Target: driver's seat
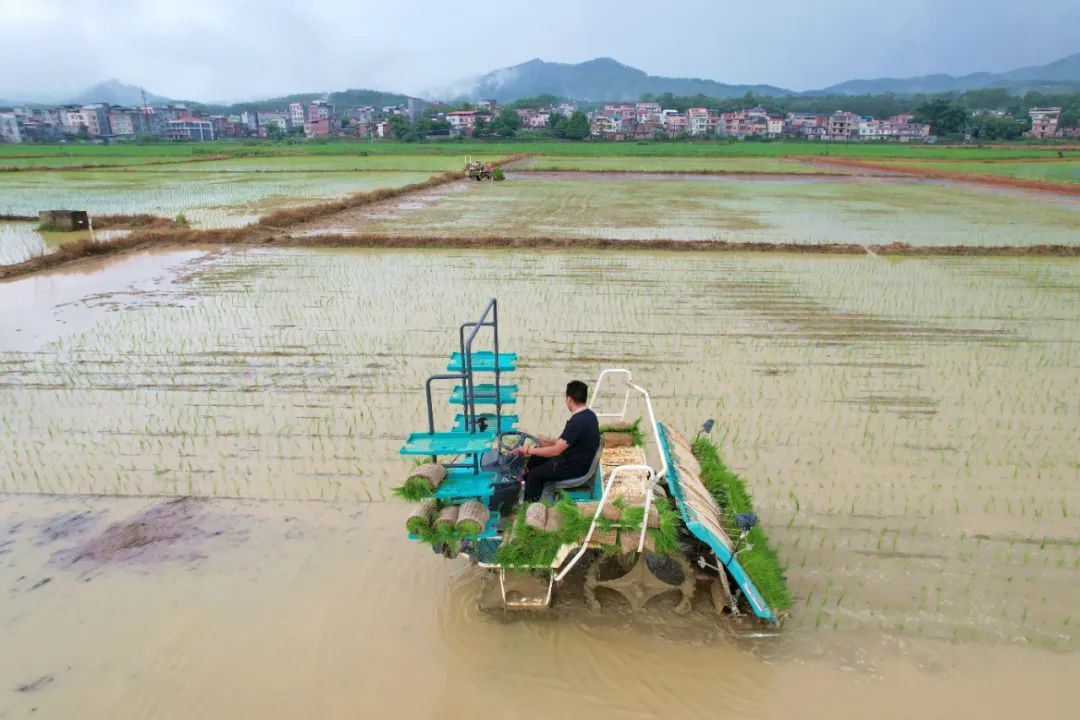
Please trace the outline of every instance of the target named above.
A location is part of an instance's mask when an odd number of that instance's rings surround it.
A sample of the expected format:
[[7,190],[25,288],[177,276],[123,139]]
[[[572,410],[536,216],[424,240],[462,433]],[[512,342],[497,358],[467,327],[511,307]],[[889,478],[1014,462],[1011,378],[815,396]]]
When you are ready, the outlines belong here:
[[596,478],[600,465],[603,448],[603,441],[601,435],[601,441],[593,460],[587,473],[579,477],[556,481],[546,483],[542,491],[541,500],[549,503],[555,500],[558,491],[579,488],[587,484]]

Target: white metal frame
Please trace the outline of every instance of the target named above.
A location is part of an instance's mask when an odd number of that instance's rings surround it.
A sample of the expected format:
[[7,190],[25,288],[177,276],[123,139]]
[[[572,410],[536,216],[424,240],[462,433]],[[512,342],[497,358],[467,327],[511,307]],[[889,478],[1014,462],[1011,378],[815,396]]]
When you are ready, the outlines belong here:
[[[633,383],[633,377],[630,370],[623,368],[609,368],[601,372],[593,388],[593,399],[589,406],[598,417],[617,418],[624,421],[629,404],[631,390],[637,391],[644,399],[660,462],[659,472],[649,465],[622,465],[613,469],[604,488],[585,541],[563,569],[553,579],[557,582],[562,580],[584,555],[588,548],[588,540],[592,535],[605,506],[615,479],[622,473],[633,471],[646,471],[648,475],[648,486],[644,508],[645,514],[637,549],[638,553],[643,550],[648,526],[648,515],[654,500],[653,488],[657,482],[666,476],[668,469],[666,458],[660,450],[660,441],[659,430],[649,393],[643,388]],[[593,407],[603,385],[604,377],[616,374],[626,375],[626,387],[621,411],[617,413],[598,413]]]

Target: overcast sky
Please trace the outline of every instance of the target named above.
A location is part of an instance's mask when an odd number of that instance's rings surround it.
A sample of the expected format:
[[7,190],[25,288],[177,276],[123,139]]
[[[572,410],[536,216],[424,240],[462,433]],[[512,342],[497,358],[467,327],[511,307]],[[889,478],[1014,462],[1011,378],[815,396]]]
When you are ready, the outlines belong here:
[[730,83],[767,83],[797,90],[813,89],[853,78],[1002,70],[1043,63],[1080,51],[1080,0],[905,0],[899,3],[870,0],[775,0],[751,3],[720,0],[624,0],[614,3],[551,0],[468,2],[411,0],[0,0],[0,98],[72,93],[111,77],[165,96],[204,101],[245,99],[306,91],[369,88],[415,94],[536,57],[570,63],[606,55],[655,75],[702,77]]

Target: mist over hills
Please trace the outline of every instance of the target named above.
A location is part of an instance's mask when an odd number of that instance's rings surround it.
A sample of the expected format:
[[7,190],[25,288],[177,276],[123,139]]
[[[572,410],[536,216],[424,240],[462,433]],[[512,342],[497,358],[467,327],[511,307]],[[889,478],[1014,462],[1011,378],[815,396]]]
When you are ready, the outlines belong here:
[[[535,59],[423,93],[426,98],[453,101],[493,99],[503,102],[545,94],[585,101],[635,100],[647,94],[658,96],[665,93],[681,96],[702,95],[717,98],[739,97],[749,92],[762,96],[869,95],[891,93],[901,96],[956,92],[999,86],[1017,95],[1032,90],[1047,92],[1080,92],[1080,52],[1046,64],[1021,68],[1001,73],[980,72],[961,76],[938,74],[901,78],[854,79],[820,89],[801,92],[766,84],[730,84],[708,79],[653,76],[610,58],[599,58],[576,64],[550,62]],[[349,89],[335,92],[306,92],[266,99],[227,103],[212,103],[178,100],[146,91],[146,100],[154,104],[184,102],[215,112],[280,109],[291,103],[323,99],[340,106],[388,106],[406,102],[410,96],[393,92]],[[73,96],[41,94],[37,96],[0,100],[0,107],[23,103],[50,104],[77,104],[104,103],[129,106],[141,105],[143,96],[141,88],[112,79],[98,84]]]
[[659,95],[666,92],[683,96],[699,94],[719,98],[739,97],[749,91],[762,96],[806,95],[861,95],[891,92],[898,95],[928,94],[1000,87],[1020,95],[1029,90],[1052,91],[1080,90],[1080,52],[1044,65],[1026,67],[1002,73],[976,73],[957,77],[945,74],[900,78],[859,79],[843,82],[818,90],[799,92],[771,85],[732,85],[713,80],[652,76],[609,58],[601,58],[577,64],[551,63],[536,59],[515,66],[499,69],[428,95],[454,99],[492,98],[503,102],[546,93],[581,100],[634,100],[648,93]]
[[732,85],[712,80],[696,78],[672,78],[649,75],[643,71],[623,64],[611,58],[598,58],[577,64],[556,63],[536,59],[514,66],[496,70],[474,79],[462,81],[451,87],[424,93],[430,97],[442,97],[456,100],[488,98],[506,102],[525,97],[547,94],[587,101],[620,100],[634,100],[647,93],[658,95],[668,92],[685,96],[699,94],[721,98],[737,97],[749,92],[769,96],[792,94],[792,91],[769,85]]
[[992,87],[1005,89],[1019,95],[1031,90],[1048,92],[1080,90],[1080,53],[1076,53],[1044,65],[1025,67],[1001,73],[980,72],[958,77],[946,74],[936,74],[905,78],[886,78],[851,80],[805,94],[861,95],[890,92],[898,95],[929,94],[948,92],[961,92]]

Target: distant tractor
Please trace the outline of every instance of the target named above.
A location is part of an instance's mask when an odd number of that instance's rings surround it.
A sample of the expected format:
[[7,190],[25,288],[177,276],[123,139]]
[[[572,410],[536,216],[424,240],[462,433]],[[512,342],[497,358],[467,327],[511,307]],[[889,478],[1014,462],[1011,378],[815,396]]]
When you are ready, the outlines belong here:
[[477,181],[488,180],[494,180],[493,167],[491,163],[487,163],[480,161],[467,161],[465,165],[465,176],[473,179]]

